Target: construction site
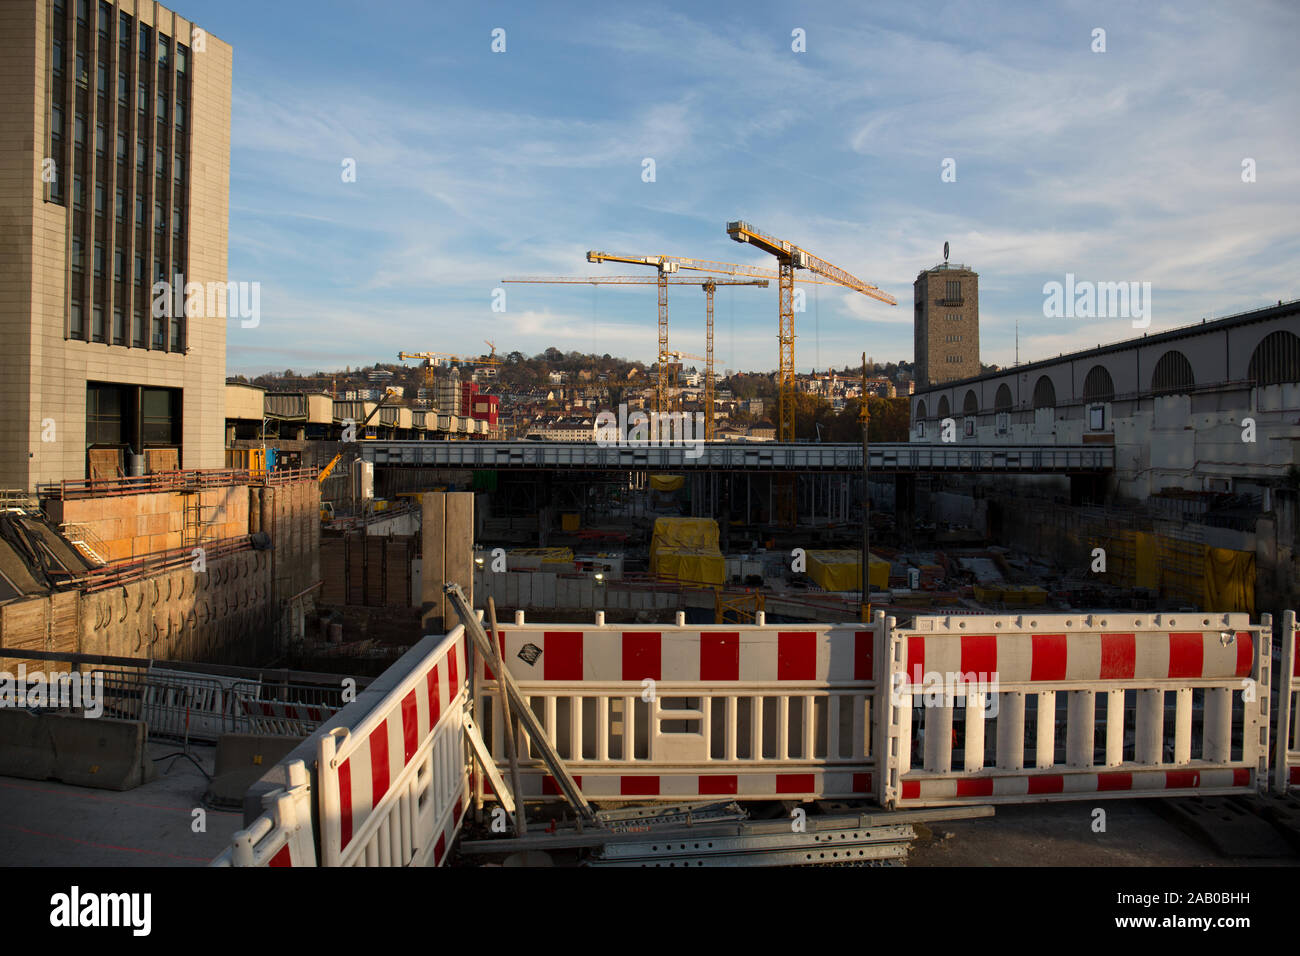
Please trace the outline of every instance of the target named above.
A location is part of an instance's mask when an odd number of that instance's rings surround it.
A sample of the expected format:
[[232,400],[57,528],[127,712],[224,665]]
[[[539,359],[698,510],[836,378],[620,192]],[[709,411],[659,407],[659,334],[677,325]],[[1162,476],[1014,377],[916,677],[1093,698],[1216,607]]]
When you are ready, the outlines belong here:
[[[1297,490],[1292,456],[1299,371],[1296,302],[1171,334],[1248,336],[1249,368],[1226,376],[1272,444],[1240,455],[1215,433],[1238,429],[1241,409],[1220,398],[1195,435],[1164,427],[1158,417],[1202,394],[1189,383],[1074,395],[1043,371],[1032,401],[984,403],[972,379],[960,428],[952,413],[961,381],[915,397],[908,441],[871,442],[864,355],[859,443],[795,440],[794,297],[797,271],[892,305],[894,298],[804,249],[733,221],[727,235],[775,256],[777,269],[707,260],[588,253],[588,262],[649,266],[657,292],[658,360],[633,415],[612,412],[583,439],[502,441],[490,420],[464,414],[481,394],[447,375],[501,362],[415,352],[437,404],[418,410],[387,385],[377,400],[226,385],[225,469],[179,469],[180,454],[139,456],[126,446],[90,449],[86,476],[7,493],[0,530],[0,647],[6,673],[64,675],[13,683],[0,714],[0,777],[21,824],[0,845],[10,859],[34,864],[50,851],[33,833],[46,801],[77,803],[84,787],[136,795],[113,808],[120,830],[149,861],[223,866],[456,865],[772,866],[966,863],[989,840],[1064,839],[1070,800],[1126,799],[1121,817],[1159,836],[1152,860],[1292,863],[1300,841],[1295,683]],[[770,441],[734,441],[713,435],[713,294],[717,284],[771,284],[778,289],[777,425]],[[705,291],[708,338],[701,412],[684,408],[679,353],[668,349],[667,290],[679,283]],[[211,834],[198,841],[131,815],[146,795],[212,812]],[[105,862],[117,859],[91,815],[79,840]],[[1166,478],[1142,498],[1123,491],[1155,469]],[[97,686],[96,719],[66,689]],[[1099,845],[1097,863],[1125,862]],[[1217,443],[1212,457],[1182,443]],[[1005,862],[1035,861],[1027,847]]]

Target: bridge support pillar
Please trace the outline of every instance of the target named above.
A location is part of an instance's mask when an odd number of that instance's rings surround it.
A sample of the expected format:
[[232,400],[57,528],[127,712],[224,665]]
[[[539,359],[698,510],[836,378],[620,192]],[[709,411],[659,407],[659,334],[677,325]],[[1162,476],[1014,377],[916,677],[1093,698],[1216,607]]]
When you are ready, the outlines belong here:
[[[427,492],[423,494],[422,515],[421,620],[424,635],[446,633],[448,625],[448,605],[443,588],[444,583],[454,582],[460,585],[472,606],[473,600],[473,586],[474,496],[472,492]],[[454,626],[457,621],[453,619],[449,625]]]

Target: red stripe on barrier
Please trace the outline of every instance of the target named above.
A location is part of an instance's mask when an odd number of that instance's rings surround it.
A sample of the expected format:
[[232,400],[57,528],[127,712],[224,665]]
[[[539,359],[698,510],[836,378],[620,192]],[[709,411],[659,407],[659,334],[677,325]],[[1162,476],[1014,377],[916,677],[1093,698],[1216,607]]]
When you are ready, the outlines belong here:
[[816,636],[815,632],[778,632],[778,651],[777,680],[816,680]]
[[1068,643],[1066,634],[1045,634],[1031,636],[1031,681],[1056,681],[1065,679],[1068,659]]
[[1204,643],[1202,632],[1194,633],[1170,633],[1169,638],[1169,653],[1168,678],[1191,678],[1200,677],[1203,673]]
[[548,631],[543,633],[543,680],[564,680],[581,681],[583,677],[583,631]]
[[1249,632],[1242,632],[1236,633],[1237,655],[1237,664],[1234,676],[1241,677],[1250,676],[1253,670],[1254,654],[1253,635]]
[[912,799],[918,799],[920,796],[920,781],[903,781],[901,785],[901,798],[905,800]]
[[308,715],[309,719],[315,722],[319,722],[323,720],[321,708],[316,707],[308,707]]
[[856,631],[854,639],[854,680],[870,681],[874,679],[873,653],[874,643],[874,631]]
[[456,802],[453,807],[453,826],[457,825],[463,812],[463,801],[462,797],[458,795]]
[[449,703],[458,696],[460,689],[458,675],[457,646],[453,645],[449,650],[446,657],[448,668],[450,695],[447,701]]
[[1292,767],[1289,771],[1289,785],[1300,785],[1300,767]]
[[925,665],[925,639],[920,636],[910,636],[907,640],[907,673],[910,677],[909,683],[922,685]]
[[353,832],[353,819],[350,759],[342,762],[338,769],[337,775],[339,784],[340,816],[340,850],[345,849],[350,842]]
[[1098,775],[1097,792],[1128,790],[1132,790],[1132,772],[1115,772],[1113,773],[1103,773]]
[[705,681],[739,681],[739,632],[723,633],[713,632],[700,634],[700,680]]
[[852,777],[852,787],[855,794],[870,794],[873,789],[873,778],[871,773],[854,773]]
[[440,834],[434,848],[433,861],[435,866],[440,865],[445,851],[445,834]]
[[438,668],[436,664],[430,670],[426,677],[426,689],[430,718],[430,729],[437,725],[440,713],[440,707],[438,685]]
[[1135,674],[1136,656],[1136,639],[1133,633],[1127,634],[1101,634],[1101,657],[1099,673],[1099,679],[1133,679]]
[[263,715],[270,717],[275,715],[269,703],[263,702],[260,704]]
[[997,652],[996,635],[962,635],[960,639],[960,667],[961,673],[960,682],[968,683],[981,679],[975,675],[986,675],[982,679],[986,681],[991,680],[991,675],[997,671]]
[[[554,777],[548,775],[543,778],[542,785],[542,791],[543,795],[562,795],[563,792]],[[582,775],[573,775],[574,784],[580,788],[582,783]]]
[[269,867],[293,867],[289,844],[287,842],[271,859],[268,864]]
[[816,775],[812,773],[799,773],[797,774],[776,774],[775,792],[780,794],[803,793],[811,793],[816,791]]
[[661,679],[662,642],[660,633],[656,632],[634,633],[622,634],[622,680],[639,682],[649,678],[657,681]]
[[1251,772],[1249,768],[1235,768],[1233,771],[1233,786],[1242,787],[1249,786],[1251,781]]
[[386,718],[370,734],[368,740],[372,781],[372,808],[378,806],[388,789],[390,781],[388,729]]
[[642,796],[659,795],[660,791],[660,779],[658,775],[648,775],[638,776],[620,776],[620,795],[638,795]]
[[417,706],[415,694],[413,690],[404,697],[401,705],[404,748],[403,766],[409,763],[412,757],[418,748],[418,739],[419,735]]
[[295,720],[300,719],[296,705],[285,705],[286,716]]
[[956,782],[956,797],[988,797],[993,795],[993,778],[958,778]]
[[1186,789],[1200,787],[1200,774],[1196,771],[1165,771],[1165,789]]
[[698,779],[698,792],[702,795],[735,795],[738,791],[738,775],[700,775]]
[[1035,775],[1027,778],[1027,795],[1060,793],[1064,792],[1064,775],[1056,775]]

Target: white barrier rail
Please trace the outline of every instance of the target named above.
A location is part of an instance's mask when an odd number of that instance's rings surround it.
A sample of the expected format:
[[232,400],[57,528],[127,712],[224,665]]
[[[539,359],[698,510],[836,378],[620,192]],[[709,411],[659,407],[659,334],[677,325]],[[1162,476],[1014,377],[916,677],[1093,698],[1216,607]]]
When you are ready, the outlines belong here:
[[308,773],[302,761],[294,761],[288,765],[290,788],[272,791],[265,799],[268,809],[247,828],[234,834],[230,846],[212,862],[212,866],[314,867],[318,865],[311,818],[312,804]]
[[1290,789],[1300,789],[1300,661],[1297,657],[1297,625],[1295,611],[1286,610],[1282,618],[1279,670],[1276,678],[1279,691],[1277,714],[1276,749],[1274,757],[1274,770],[1273,789],[1279,793],[1286,793]]
[[463,733],[467,689],[464,627],[458,625],[414,666],[353,729],[337,728],[320,736],[318,754],[319,822],[322,866],[441,866],[457,834],[468,798],[468,772]]
[[897,630],[889,619],[886,667],[888,715],[882,719],[886,768],[879,777],[878,799],[887,808],[979,803],[1017,803],[1105,797],[1229,794],[1263,789],[1267,783],[1271,620],[1252,626],[1245,614],[1183,614],[1136,617],[1122,613],[1103,615],[1033,615],[981,618],[918,618],[910,630]]
[[[872,625],[706,626],[700,628],[602,625],[502,626],[497,635],[505,662],[546,733],[587,797],[606,800],[672,800],[725,796],[754,799],[868,796],[874,789],[873,711],[877,691],[872,670],[884,618]],[[506,751],[499,699],[490,666],[479,658],[481,723],[492,756],[504,767]],[[537,800],[560,793],[522,727],[517,729],[524,800]]]

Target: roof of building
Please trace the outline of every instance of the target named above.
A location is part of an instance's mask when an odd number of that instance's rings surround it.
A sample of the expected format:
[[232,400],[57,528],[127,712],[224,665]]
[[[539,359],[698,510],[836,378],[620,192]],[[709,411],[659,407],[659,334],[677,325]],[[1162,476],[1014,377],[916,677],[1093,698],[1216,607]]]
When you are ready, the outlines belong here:
[[1143,335],[1109,344],[1020,365],[1007,366],[998,370],[967,378],[951,380],[916,388],[914,395],[923,395],[931,391],[942,390],[1004,376],[1012,372],[1026,372],[1050,367],[1065,362],[1097,357],[1138,347],[1159,344],[1211,333],[1238,326],[1280,318],[1292,314],[1300,314],[1300,299],[1297,299],[1211,321],[1207,320],[1152,335]]

